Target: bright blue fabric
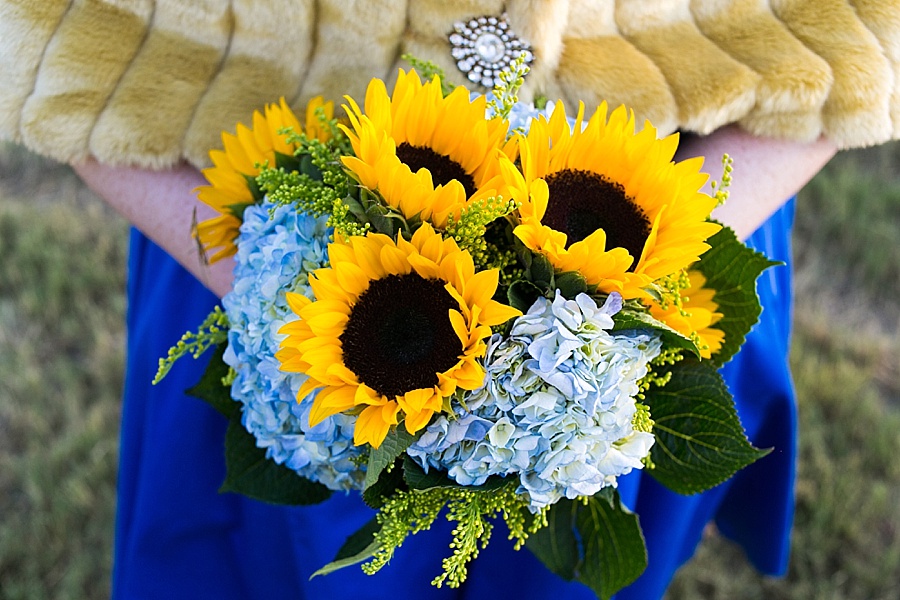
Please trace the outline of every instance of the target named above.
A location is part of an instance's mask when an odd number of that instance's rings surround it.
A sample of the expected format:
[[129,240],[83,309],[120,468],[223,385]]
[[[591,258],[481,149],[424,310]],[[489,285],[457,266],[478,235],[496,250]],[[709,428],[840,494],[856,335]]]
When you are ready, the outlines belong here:
[[[428,583],[440,570],[450,536],[450,526],[442,519],[431,532],[410,538],[385,570],[370,578],[354,568],[308,581],[310,573],[330,560],[346,537],[371,518],[372,512],[354,495],[336,494],[323,505],[295,508],[271,506],[216,490],[224,478],[223,447],[225,420],[200,401],[182,394],[197,381],[206,361],[182,360],[159,386],[150,386],[158,360],[185,331],[194,329],[215,304],[215,298],[146,238],[134,233],[129,267],[128,360],[120,449],[119,494],[113,581],[113,597],[128,600],[145,598],[243,600],[282,598],[294,600],[454,598],[472,600],[511,597],[523,600],[562,597],[573,600],[594,598],[588,588],[559,580],[526,551],[514,553],[499,524],[490,545],[471,566],[469,579],[460,590],[435,589]],[[755,565],[766,574],[782,574],[786,568],[792,512],[796,446],[796,413],[787,361],[791,298],[790,267],[771,268],[758,282],[765,313],[740,353],[723,371],[749,436],[759,447],[775,447],[774,452],[718,488],[688,498],[668,491],[639,471],[620,480],[620,492],[626,504],[637,508],[647,540],[650,567],[637,582],[617,595],[617,600],[660,599],[675,570],[692,555],[706,523],[714,517],[722,532],[742,544]],[[767,222],[749,242],[775,260],[790,262],[789,232],[794,214],[791,201]]]

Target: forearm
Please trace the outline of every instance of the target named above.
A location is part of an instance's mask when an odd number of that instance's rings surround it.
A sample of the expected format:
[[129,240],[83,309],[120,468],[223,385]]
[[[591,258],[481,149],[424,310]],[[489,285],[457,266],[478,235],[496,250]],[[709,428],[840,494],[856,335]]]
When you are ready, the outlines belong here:
[[90,188],[112,206],[141,231],[165,250],[209,289],[221,297],[232,288],[234,259],[223,259],[211,265],[206,264],[191,233],[191,224],[216,216],[215,211],[198,201],[194,190],[207,182],[195,168],[186,165],[163,171],[153,171],[137,168],[113,167],[92,161],[72,165],[74,169]]
[[[688,138],[679,149],[676,160],[697,156],[706,156],[705,170],[715,177],[719,175],[716,171],[717,160],[725,153],[734,158],[734,178],[731,184],[729,200],[713,212],[713,217],[734,229],[740,239],[746,239],[787,200],[798,192],[835,154],[836,148],[833,143],[823,139],[811,143],[756,137],[735,126],[727,126],[705,137]],[[706,191],[711,191],[708,185]]]

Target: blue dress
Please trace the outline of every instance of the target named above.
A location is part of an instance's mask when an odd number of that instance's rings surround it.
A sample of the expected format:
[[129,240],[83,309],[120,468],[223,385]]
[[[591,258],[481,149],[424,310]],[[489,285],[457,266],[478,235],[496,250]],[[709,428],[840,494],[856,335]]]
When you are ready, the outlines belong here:
[[[575,600],[595,598],[586,586],[565,582],[544,568],[527,550],[514,553],[500,523],[489,546],[470,567],[468,580],[458,589],[435,589],[428,582],[441,571],[441,560],[449,551],[450,525],[441,518],[429,533],[410,537],[385,569],[370,578],[355,567],[309,581],[310,573],[330,561],[345,539],[374,514],[353,494],[338,493],[318,506],[291,508],[268,505],[233,494],[216,492],[224,477],[223,441],[227,422],[204,403],[182,393],[198,380],[206,361],[181,360],[159,386],[150,386],[158,360],[185,331],[194,329],[218,301],[149,240],[133,232],[129,263],[128,354],[122,421],[112,597],[131,600],[144,598],[242,600],[267,599],[411,599],[448,598],[475,600],[503,597],[542,600],[556,595]],[[749,437],[758,447],[774,447],[774,452],[715,489],[695,496],[681,496],[665,489],[644,473],[634,472],[619,481],[623,501],[638,511],[647,542],[650,566],[636,583],[617,594],[617,600],[660,599],[676,569],[692,556],[706,523],[713,518],[722,532],[743,546],[754,565],[764,573],[778,575],[786,571],[792,515],[796,449],[796,410],[787,362],[791,299],[789,234],[793,218],[793,202],[789,202],[753,235],[749,244],[789,266],[772,268],[761,276],[758,288],[765,311],[740,353],[723,370]]]

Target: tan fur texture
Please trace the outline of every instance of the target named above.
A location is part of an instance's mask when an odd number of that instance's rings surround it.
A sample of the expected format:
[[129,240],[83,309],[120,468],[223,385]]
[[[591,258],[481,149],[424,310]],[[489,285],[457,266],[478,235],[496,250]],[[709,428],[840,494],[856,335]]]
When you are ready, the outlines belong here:
[[[227,54],[198,105],[183,140],[184,154],[193,164],[207,165],[209,149],[221,146],[220,134],[223,129],[233,130],[237,122],[249,123],[253,111],[284,96],[288,98],[296,94],[306,75],[314,38],[312,27],[316,20],[313,0],[232,0],[233,30]],[[176,3],[181,0],[164,0]]]
[[404,50],[437,63],[457,83],[467,82],[451,57],[448,36],[456,21],[506,12],[513,31],[532,45],[536,60],[521,97],[528,100],[534,93],[564,100],[572,110],[580,99],[590,111],[601,101],[633,107],[639,119],[649,119],[664,133],[679,128],[705,133],[734,121],[757,134],[808,140],[824,134],[843,147],[868,145],[900,137],[900,0],[194,0],[0,0],[0,138],[17,140],[42,153],[69,162],[92,154],[104,162],[162,167],[184,158],[199,166],[208,165],[208,150],[219,145],[221,131],[249,121],[253,111],[283,96],[298,110],[315,94],[340,102],[346,92],[361,100],[368,80],[375,75],[392,84]]
[[[228,0],[194,0],[190,2],[158,2],[149,33],[99,118],[90,138],[90,150],[100,161],[109,162],[120,156],[129,156],[138,164],[161,167],[173,164],[181,158],[183,138],[199,101],[219,67],[232,32],[232,17]],[[133,131],[132,136],[122,136],[120,131]]]
[[702,34],[693,21],[688,0],[619,0],[616,5],[616,18],[620,31],[641,51],[650,57],[666,77],[679,110],[679,121],[683,128],[701,133],[708,133],[726,123],[735,121],[746,114],[756,102],[755,92],[760,77],[748,68],[730,57]]
[[[623,104],[633,110],[640,125],[647,119],[656,127],[660,135],[671,133],[678,125],[677,106],[663,75],[652,61],[622,38],[611,36],[584,40],[574,39],[567,40],[558,74],[559,80],[571,104],[578,100],[583,101],[590,112],[604,100],[609,104],[611,109]],[[641,77],[641,86],[633,85],[636,77]]]
[[29,0],[12,0],[0,3],[0,72],[2,76],[0,83],[0,137],[19,141],[19,129],[22,107],[34,88],[39,65],[45,49],[69,6],[69,0],[48,0],[40,3]]
[[[829,65],[803,45],[772,13],[766,0],[726,0],[716,3],[691,0],[692,12],[701,32],[735,59],[753,69],[761,78],[757,88],[757,102],[749,114],[741,118],[741,122],[754,133],[765,136],[778,135],[806,141],[815,140],[822,133],[821,111],[830,90],[833,79]],[[784,119],[784,115],[790,115],[791,119]]]
[[802,0],[771,0],[773,11],[799,40],[830,64],[834,77],[834,83],[822,111],[823,133],[842,147],[880,143],[890,139],[893,129],[890,119],[889,104],[893,86],[893,73],[874,35],[862,24],[852,7],[843,0],[817,0],[813,2]]
[[569,15],[569,0],[509,0],[506,7],[510,26],[521,38],[529,41],[532,45],[535,59],[521,92],[520,98],[525,101],[531,101],[536,91],[545,94],[554,86],[555,73],[558,68],[563,47],[563,38]]
[[613,109],[622,103],[634,110],[639,123],[649,119],[662,135],[674,131],[678,125],[678,111],[675,100],[663,75],[653,62],[619,34],[615,21],[615,5],[604,0],[570,0],[569,21],[564,33],[564,46],[556,78],[571,106],[582,100],[589,111],[606,100]]
[[309,73],[301,89],[300,99],[303,104],[308,98],[319,95],[339,102],[345,93],[361,101],[369,80],[373,77],[389,77],[401,51],[401,37],[406,26],[407,12],[407,2],[403,0],[391,2],[373,2],[369,0],[319,0],[315,36],[317,41]]
[[39,152],[64,161],[76,160],[88,156],[88,140],[97,119],[126,69],[134,57],[147,32],[148,20],[153,8],[150,0],[118,0],[114,2],[103,2],[99,0],[75,0],[47,46],[37,74],[34,90],[23,106],[19,132],[29,146]]
[[890,103],[890,113],[892,124],[892,135],[894,139],[900,138],[900,34],[900,2],[891,2],[883,0],[851,0],[857,15],[866,27],[873,33],[880,43],[882,51],[889,62],[894,76],[893,88]]

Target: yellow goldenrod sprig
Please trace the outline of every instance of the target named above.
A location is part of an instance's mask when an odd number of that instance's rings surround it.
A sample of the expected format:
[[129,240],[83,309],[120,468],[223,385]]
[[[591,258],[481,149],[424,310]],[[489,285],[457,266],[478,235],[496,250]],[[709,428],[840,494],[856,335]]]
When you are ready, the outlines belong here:
[[443,573],[432,581],[432,585],[440,588],[446,580],[450,588],[456,588],[467,578],[467,564],[479,555],[480,550],[486,547],[490,539],[494,524],[484,518],[485,508],[482,495],[474,492],[464,492],[459,500],[449,502],[447,519],[459,523],[452,531],[453,539],[450,545],[452,556],[442,559]]
[[712,189],[718,205],[722,205],[728,198],[730,193],[728,189],[732,182],[733,160],[727,153],[722,156],[723,172],[720,182],[713,180],[709,183]]
[[[497,220],[510,214],[519,208],[519,204],[512,200],[505,200],[500,196],[475,200],[468,206],[462,210],[458,220],[451,215],[448,220],[446,234],[455,240],[460,249],[469,251],[477,268],[484,269],[492,262],[506,263],[507,258],[499,256],[505,252],[498,248],[489,248],[489,244],[485,238],[485,234],[488,226]],[[515,260],[515,252],[506,252]],[[499,265],[492,265],[492,269]]]
[[433,586],[440,587],[446,582],[449,587],[456,588],[467,578],[467,564],[476,558],[481,550],[487,546],[494,526],[489,520],[501,514],[508,526],[510,540],[515,540],[514,549],[521,549],[528,537],[546,524],[546,509],[537,514],[528,525],[526,517],[528,502],[520,495],[516,493],[516,485],[505,485],[499,489],[486,491],[456,490],[457,496],[449,500],[447,519],[457,522],[450,547],[453,551],[452,555],[442,560],[443,573],[432,581]]
[[421,491],[398,491],[391,496],[381,508],[376,518],[381,528],[374,536],[380,546],[371,560],[361,565],[362,571],[371,576],[389,562],[397,548],[401,547],[407,536],[430,528],[446,501],[443,490],[438,488]]
[[168,373],[176,361],[182,357],[189,354],[194,358],[198,358],[209,348],[226,341],[229,324],[227,316],[222,310],[220,306],[216,306],[213,310],[203,321],[196,332],[188,332],[184,334],[174,347],[170,348],[165,358],[160,358],[158,370],[152,382],[154,385],[160,382]]
[[[645,394],[651,386],[662,387],[666,385],[671,378],[671,371],[667,370],[660,375],[657,368],[660,367],[671,366],[680,361],[684,358],[683,350],[678,348],[663,348],[657,356],[649,362],[647,374],[638,382],[638,386],[639,390],[635,397],[638,400],[645,400]],[[652,419],[650,422],[652,427]]]
[[429,529],[445,505],[448,509],[447,518],[457,523],[450,546],[453,554],[442,561],[443,573],[431,582],[440,588],[444,583],[455,589],[466,579],[467,565],[487,545],[494,525],[488,520],[500,515],[504,518],[510,532],[509,539],[515,540],[515,549],[520,549],[530,534],[547,525],[546,509],[530,516],[527,499],[515,493],[516,485],[504,485],[498,489],[486,490],[475,490],[463,488],[437,488],[396,492],[381,509],[377,517],[381,530],[374,536],[380,547],[371,560],[361,566],[364,572],[371,575],[385,565],[410,534]]
[[264,165],[256,179],[257,184],[271,202],[280,205],[295,204],[301,212],[317,217],[326,214],[330,214],[335,200],[341,197],[335,188],[326,185],[321,181],[299,172],[282,168],[272,168]]
[[493,89],[493,98],[488,102],[487,106],[494,118],[508,119],[511,112],[518,101],[518,92],[524,83],[524,79],[530,70],[526,62],[527,55],[523,52],[510,64],[509,68],[502,71],[497,75],[500,81]]
[[669,306],[673,305],[678,308],[681,313],[684,314],[683,305],[686,298],[682,295],[682,291],[689,288],[691,284],[686,270],[681,270],[673,274],[668,275],[659,279],[654,282],[654,289],[658,296],[657,302],[662,310],[668,310]]
[[639,402],[635,402],[636,411],[632,419],[632,425],[636,432],[652,433],[654,424],[654,422],[651,416],[649,406],[646,405]]
[[342,199],[335,199],[332,204],[331,215],[328,220],[327,225],[334,228],[335,236],[340,235],[347,242],[351,236],[365,236],[371,228],[370,223],[362,223],[358,222],[350,210],[350,208]]
[[229,366],[227,374],[222,378],[222,385],[225,387],[230,387],[236,379],[238,374],[234,368]]

